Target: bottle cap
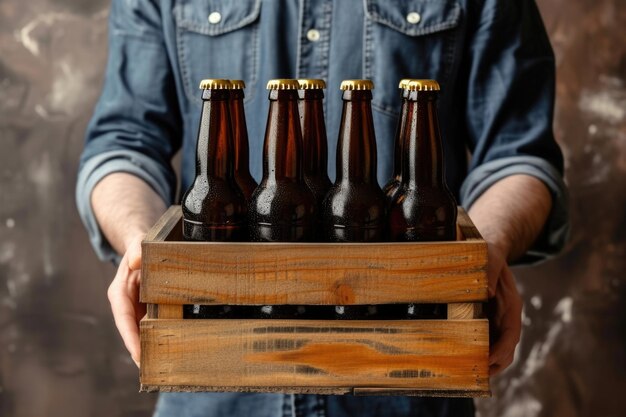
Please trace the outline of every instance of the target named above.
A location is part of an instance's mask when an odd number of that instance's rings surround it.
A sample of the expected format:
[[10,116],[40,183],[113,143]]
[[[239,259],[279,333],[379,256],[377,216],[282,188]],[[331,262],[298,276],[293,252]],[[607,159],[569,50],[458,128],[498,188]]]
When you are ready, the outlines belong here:
[[204,90],[211,89],[231,89],[232,85],[231,81],[226,79],[203,79],[200,83],[199,88]]
[[268,81],[266,89],[271,90],[295,90],[299,89],[299,85],[298,80],[294,79],[273,79]]
[[411,91],[440,91],[440,87],[437,81],[428,79],[423,79],[421,80],[410,80],[407,85],[406,88]]
[[299,89],[306,90],[320,89],[324,89],[326,88],[326,84],[324,80],[320,79],[298,79],[299,87]]
[[340,90],[344,91],[347,90],[370,90],[374,89],[374,85],[373,81],[369,80],[361,79],[356,80],[343,80],[340,86]]
[[400,80],[398,88],[402,89],[406,89],[409,82],[413,80],[411,79],[404,79]]
[[230,80],[232,87],[231,85],[231,89],[243,90],[246,86],[245,87],[245,82],[242,80]]

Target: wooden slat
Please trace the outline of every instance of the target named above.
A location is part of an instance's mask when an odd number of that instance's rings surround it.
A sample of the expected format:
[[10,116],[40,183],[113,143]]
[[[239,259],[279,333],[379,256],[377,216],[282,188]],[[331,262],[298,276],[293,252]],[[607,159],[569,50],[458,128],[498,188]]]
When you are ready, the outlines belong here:
[[433,397],[452,397],[475,398],[483,398],[492,396],[490,391],[451,390],[412,390],[404,388],[355,388],[352,393],[354,395],[373,396],[371,395],[379,396],[383,395],[398,396],[410,396]]
[[257,386],[235,387],[213,386],[183,385],[156,385],[140,384],[140,392],[251,392],[274,393],[314,394],[334,395],[353,394],[353,388],[334,387],[330,388],[320,387],[277,387]]
[[166,320],[144,319],[141,323],[142,356],[141,382],[145,387],[172,386],[223,387],[228,390],[244,390],[255,387],[279,387],[281,391],[297,388],[334,388],[341,392],[347,388],[380,389],[384,388],[437,391],[464,391],[488,393],[488,322],[484,320],[460,320],[424,321],[414,320],[373,322],[369,321],[229,320]]
[[182,214],[180,206],[171,206],[160,218],[149,231],[144,239],[144,242],[148,242],[165,241],[167,237],[171,234],[174,228],[180,221]]
[[482,318],[483,314],[483,307],[482,303],[451,303],[447,305],[447,318],[454,320],[468,320]]
[[147,318],[154,319],[158,318],[158,306],[159,305],[150,303],[146,305],[146,312]]
[[457,220],[457,226],[459,230],[461,235],[459,238],[467,241],[482,241],[484,240],[467,213],[463,208],[459,207],[458,211]]
[[457,397],[470,398],[491,397],[491,391],[448,390],[416,390],[404,388],[360,388],[338,387],[327,388],[323,387],[237,387],[178,385],[149,385],[143,384],[139,387],[141,392],[240,392],[304,394],[342,395],[346,394],[371,396],[372,395],[408,396],[431,397]]
[[458,242],[420,244],[286,244],[217,243],[208,242],[200,244],[182,244],[156,243],[144,246],[145,261],[142,277],[141,302],[175,304],[371,304],[401,302],[465,302],[485,300],[487,295],[485,272],[486,268],[486,252],[482,243]]
[[183,309],[182,305],[175,305],[162,304],[158,305],[157,316],[160,319],[183,319]]
[[[486,271],[487,254],[485,242],[481,239],[434,243],[352,243],[344,244],[322,243],[247,243],[189,242],[171,241],[171,234],[179,232],[180,212],[170,209],[163,223],[171,232],[169,237],[159,232],[155,241],[144,240],[141,291],[141,302],[163,304],[345,304],[371,304],[401,302],[464,302],[485,301],[487,296]],[[469,220],[460,208],[459,228],[471,236]]]

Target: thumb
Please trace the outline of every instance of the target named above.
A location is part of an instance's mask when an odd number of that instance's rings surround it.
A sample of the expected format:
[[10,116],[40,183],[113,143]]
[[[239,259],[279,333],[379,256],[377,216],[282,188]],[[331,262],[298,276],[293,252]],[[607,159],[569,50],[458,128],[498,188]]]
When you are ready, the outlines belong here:
[[128,247],[126,255],[129,268],[134,271],[141,269],[142,248],[141,244],[144,237],[143,235],[133,241]]
[[495,297],[500,277],[503,267],[506,267],[506,258],[503,251],[496,245],[488,242],[488,263],[487,267],[488,289],[488,297],[491,298]]

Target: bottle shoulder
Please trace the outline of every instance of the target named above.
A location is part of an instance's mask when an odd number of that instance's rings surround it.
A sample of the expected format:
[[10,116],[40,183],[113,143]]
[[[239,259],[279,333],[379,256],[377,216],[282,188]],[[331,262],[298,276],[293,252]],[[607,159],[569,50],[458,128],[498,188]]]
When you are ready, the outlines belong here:
[[250,216],[257,217],[270,216],[274,218],[281,218],[289,219],[313,216],[315,212],[315,199],[310,189],[303,183],[295,183],[287,181],[281,182],[263,181],[259,185],[250,198],[249,209]]
[[232,216],[238,216],[247,211],[247,205],[241,189],[237,186],[235,182],[216,178],[198,177],[184,194],[181,203],[183,214],[188,217],[195,216],[221,218]]

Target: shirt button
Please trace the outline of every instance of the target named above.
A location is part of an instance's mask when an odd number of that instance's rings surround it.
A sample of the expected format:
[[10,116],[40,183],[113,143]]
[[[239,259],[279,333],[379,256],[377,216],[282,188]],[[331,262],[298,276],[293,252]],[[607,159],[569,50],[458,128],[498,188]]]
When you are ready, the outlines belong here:
[[208,19],[209,23],[213,24],[217,24],[221,21],[222,17],[220,13],[218,12],[213,12],[209,14]]
[[311,29],[307,31],[307,39],[312,42],[315,42],[319,40],[320,38],[320,32],[317,30],[315,29]]
[[411,12],[407,14],[406,19],[410,24],[416,24],[420,22],[421,18],[420,14],[416,12]]

